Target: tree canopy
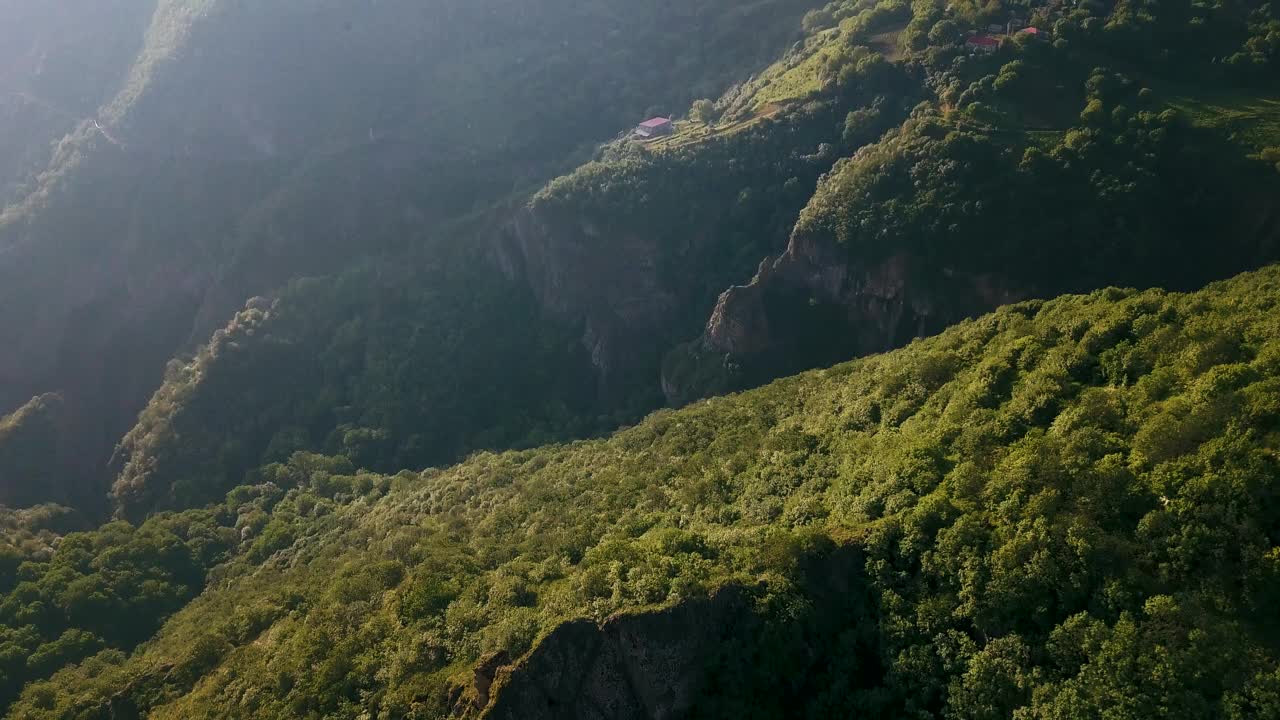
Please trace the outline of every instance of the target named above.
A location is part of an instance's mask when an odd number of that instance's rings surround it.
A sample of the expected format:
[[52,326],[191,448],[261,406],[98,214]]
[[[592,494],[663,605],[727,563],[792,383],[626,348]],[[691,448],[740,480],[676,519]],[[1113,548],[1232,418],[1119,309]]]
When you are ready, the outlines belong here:
[[[128,601],[165,609],[231,548],[205,592],[131,657],[111,648],[27,687],[11,714],[26,718],[73,716],[124,699],[153,717],[446,716],[452,692],[483,652],[502,649],[517,657],[564,620],[682,603],[726,586],[749,588],[764,632],[736,638],[697,704],[711,717],[744,712],[815,716],[1098,717],[1117,712],[1160,717],[1262,718],[1271,715],[1280,639],[1274,621],[1280,433],[1280,270],[1272,268],[1188,294],[1115,290],[1015,305],[897,351],[784,380],[755,391],[658,414],[608,439],[476,457],[454,468],[387,477],[353,471],[345,460],[303,455],[265,468],[218,507],[67,537],[52,561],[28,563],[2,607],[72,611],[113,588],[76,581],[125,573],[136,546],[153,558],[146,595]],[[128,639],[73,622],[74,632],[48,625],[45,655],[73,658]],[[817,603],[821,587],[851,582],[850,605]],[[132,606],[108,604],[84,618],[99,622]],[[853,565],[820,561],[843,548],[856,551]],[[794,645],[805,622],[825,641]],[[90,549],[110,538],[110,551],[93,561]]]

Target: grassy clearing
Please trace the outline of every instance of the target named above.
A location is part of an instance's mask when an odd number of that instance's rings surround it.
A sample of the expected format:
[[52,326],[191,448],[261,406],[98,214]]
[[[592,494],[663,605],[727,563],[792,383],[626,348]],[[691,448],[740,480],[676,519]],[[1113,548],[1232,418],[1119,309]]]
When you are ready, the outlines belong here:
[[1229,132],[1238,140],[1259,150],[1266,147],[1280,146],[1280,98],[1250,96],[1236,93],[1202,94],[1174,95],[1170,105],[1184,114],[1197,126],[1223,129]]
[[714,138],[728,136],[756,125],[774,116],[783,110],[785,106],[773,104],[760,108],[756,114],[748,118],[723,124],[707,124],[691,121],[676,121],[674,134],[644,144],[652,151],[673,150]]
[[869,38],[870,47],[880,53],[890,62],[896,62],[902,59],[904,55],[899,39],[905,27],[880,33]]
[[1065,134],[1065,131],[1059,130],[1030,130],[1026,133],[1030,144],[1046,151],[1050,151],[1060,143]]
[[[706,125],[687,121],[676,123],[676,131],[673,135],[645,144],[648,148],[655,151],[679,148],[717,137],[727,136],[753,126],[774,116],[786,108],[821,93],[820,69],[827,57],[838,50],[839,28],[834,28],[815,35],[810,39],[802,57],[794,57],[776,63],[763,71],[747,85],[747,91],[725,115],[735,119],[721,124]],[[870,46],[893,63],[903,56],[898,40],[904,28],[899,27],[870,37]]]
[[[773,104],[778,104],[805,98],[820,91],[822,86],[819,74],[822,63],[833,49],[824,48],[808,56],[804,61],[789,69],[773,68],[764,75],[762,85],[753,97],[753,107],[758,110]],[[770,77],[770,73],[777,74]]]

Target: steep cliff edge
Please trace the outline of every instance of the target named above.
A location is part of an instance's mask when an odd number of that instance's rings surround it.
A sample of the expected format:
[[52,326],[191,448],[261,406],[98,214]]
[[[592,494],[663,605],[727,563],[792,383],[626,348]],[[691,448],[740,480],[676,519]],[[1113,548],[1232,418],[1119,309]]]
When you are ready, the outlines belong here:
[[[663,388],[669,403],[684,404],[704,394],[754,384],[845,358],[883,352],[903,346],[916,338],[931,335],[958,321],[1036,294],[1032,289],[1011,287],[1007,281],[990,275],[958,272],[946,267],[935,271],[919,258],[902,252],[869,264],[842,258],[838,248],[819,248],[814,242],[793,242],[782,256],[766,258],[749,284],[730,287],[718,299],[701,339],[677,349],[664,367]],[[710,361],[712,378],[689,377],[689,366]],[[731,373],[732,379],[713,377],[718,373]]]
[[725,590],[708,599],[685,602],[673,609],[613,617],[600,625],[583,619],[558,626],[519,664],[497,670],[491,687],[475,694],[475,705],[484,709],[483,717],[496,720],[609,717],[618,719],[673,718],[686,716],[708,680],[709,667],[722,641],[741,634],[750,607],[740,591]]
[[1113,285],[1185,289],[1266,262],[1280,255],[1280,229],[1276,222],[1280,176],[1211,132],[1189,126],[1174,113],[1142,113],[1127,125],[1076,128],[1046,152],[1015,131],[973,128],[962,114],[921,108],[904,125],[840,163],[825,177],[800,215],[783,254],[765,259],[749,284],[733,286],[721,294],[700,338],[673,351],[664,361],[663,388],[669,401],[677,404],[859,355],[890,350],[964,319],[1018,300]]
[[[828,172],[842,152],[852,152],[862,139],[841,137],[848,104],[875,106],[877,128],[905,118],[910,94],[887,103],[883,98],[859,91],[775,109],[766,117],[749,118],[746,126],[674,147],[648,147],[622,140],[602,147],[596,159],[549,183],[531,198],[496,214],[484,232],[494,264],[511,280],[526,284],[549,316],[583,326],[583,337],[607,393],[639,393],[648,398],[658,397],[662,358],[671,348],[699,333],[721,290],[749,276],[762,257],[782,251],[791,230],[823,173]],[[727,103],[744,91],[734,89],[720,102]]]
[[[490,654],[476,666],[473,684],[458,695],[453,704],[453,716],[511,720],[614,718],[619,720],[694,717],[737,717],[734,713],[748,707],[767,714],[801,706],[828,691],[822,675],[831,666],[845,663],[861,665],[861,676],[845,679],[852,685],[870,686],[882,680],[872,629],[876,621],[864,571],[865,555],[855,546],[836,547],[828,544],[799,558],[796,588],[785,590],[763,582],[751,587],[727,585],[704,597],[692,597],[665,608],[618,613],[601,623],[577,619],[555,627],[518,661]],[[772,670],[787,667],[785,678]],[[857,648],[853,638],[869,641]]]
[[507,215],[493,234],[491,257],[508,279],[526,284],[544,312],[561,322],[581,326],[581,340],[597,373],[599,386],[605,395],[623,396],[629,392],[645,393],[645,385],[652,395],[654,375],[665,349],[685,335],[696,320],[696,312],[691,310],[687,277],[673,277],[663,269],[682,264],[682,259],[695,252],[705,236],[688,238],[686,247],[673,253],[654,236],[639,230],[605,229],[587,217],[559,218],[526,206]]

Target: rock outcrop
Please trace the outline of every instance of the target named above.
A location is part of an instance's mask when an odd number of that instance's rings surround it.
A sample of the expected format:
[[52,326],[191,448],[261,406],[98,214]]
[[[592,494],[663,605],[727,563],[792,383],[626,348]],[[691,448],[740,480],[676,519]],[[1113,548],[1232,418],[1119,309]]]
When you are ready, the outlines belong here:
[[655,385],[663,351],[678,341],[692,318],[687,297],[688,291],[678,277],[664,276],[660,263],[679,262],[656,239],[637,232],[608,231],[585,217],[550,218],[532,208],[520,206],[499,216],[490,232],[492,259],[507,278],[527,284],[544,312],[562,322],[582,325],[582,341],[599,375],[602,392],[613,395],[638,384]]
[[680,376],[670,368],[691,364],[668,361],[662,385],[670,403],[681,404],[713,392],[745,387],[809,368],[900,347],[919,337],[933,334],[958,321],[1034,294],[1033,289],[1018,287],[992,274],[976,274],[935,267],[905,252],[874,259],[860,259],[826,241],[795,234],[782,256],[766,258],[749,284],[729,288],[721,294],[700,339],[676,352],[699,357],[704,368],[710,361],[738,375],[733,378]]
[[668,610],[616,616],[599,625],[582,619],[559,626],[517,665],[499,669],[492,690],[493,697],[482,716],[491,720],[520,720],[594,718],[661,720],[685,716],[702,690],[709,662],[723,637],[728,637],[749,616],[749,603],[743,591],[730,587],[707,599],[687,602]]
[[[475,685],[462,694],[474,701],[455,707],[455,714],[489,720],[668,720],[685,717],[705,717],[710,708],[753,707],[767,717],[780,715],[780,708],[800,707],[804,699],[829,690],[825,675],[836,662],[860,669],[850,686],[871,686],[882,681],[873,598],[868,593],[863,552],[855,545],[836,546],[821,542],[796,556],[796,583],[806,601],[796,604],[772,594],[784,590],[764,583],[752,586],[728,585],[705,597],[689,599],[669,608],[618,614],[599,624],[588,620],[568,621],[553,630],[519,661],[508,665],[504,657],[486,656],[475,669]],[[783,678],[775,670],[785,665],[791,674]]]

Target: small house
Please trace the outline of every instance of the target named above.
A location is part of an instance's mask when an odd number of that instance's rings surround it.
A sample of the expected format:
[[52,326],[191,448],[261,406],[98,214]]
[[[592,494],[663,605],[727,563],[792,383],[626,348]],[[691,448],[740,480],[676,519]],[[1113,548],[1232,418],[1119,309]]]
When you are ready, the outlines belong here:
[[988,53],[996,51],[999,47],[999,42],[996,38],[985,35],[974,35],[967,39],[966,44],[969,49],[976,51]]
[[1032,26],[1023,29],[1018,32],[1017,35],[1031,38],[1037,40],[1047,40],[1047,34],[1036,27]]
[[649,139],[669,135],[674,132],[674,124],[670,118],[656,117],[639,124],[635,131],[635,135],[643,139]]

